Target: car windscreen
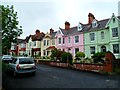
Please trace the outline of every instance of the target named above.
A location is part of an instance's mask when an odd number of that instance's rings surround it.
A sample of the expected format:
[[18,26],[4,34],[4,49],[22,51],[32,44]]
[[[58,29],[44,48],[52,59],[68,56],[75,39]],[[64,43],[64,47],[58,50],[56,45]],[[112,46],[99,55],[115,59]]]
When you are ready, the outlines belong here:
[[35,61],[31,58],[20,58],[19,60],[19,64],[33,64],[34,62]]

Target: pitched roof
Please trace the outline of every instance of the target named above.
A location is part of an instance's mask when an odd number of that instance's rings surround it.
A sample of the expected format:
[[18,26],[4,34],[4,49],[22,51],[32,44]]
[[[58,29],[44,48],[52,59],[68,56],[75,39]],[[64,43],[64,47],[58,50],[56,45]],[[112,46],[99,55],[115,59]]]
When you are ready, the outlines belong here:
[[58,31],[54,32],[51,34],[51,38],[54,39],[57,32]]
[[[84,28],[80,31],[78,31],[77,26],[71,28],[67,30],[60,28],[60,29],[64,35],[67,35],[78,34],[82,32],[93,31],[94,30],[98,30],[106,28],[107,27],[105,27],[109,19],[105,19],[103,20],[97,21],[98,25],[98,26],[94,28],[93,29],[91,24],[84,24],[80,23],[82,24],[82,28]],[[120,17],[119,16],[119,18],[120,18]]]
[[34,34],[35,35],[31,35],[32,41],[41,41],[42,39],[45,35],[43,32],[38,35]]
[[105,27],[107,23],[109,20],[110,19],[105,19],[103,20],[97,21],[98,26],[93,28],[92,29],[92,25],[90,25],[87,31],[99,30],[102,29],[107,28]]
[[82,32],[80,30],[79,32],[76,25],[75,27],[73,27],[67,30],[60,28],[59,28],[62,32],[64,35],[69,35],[74,34]]

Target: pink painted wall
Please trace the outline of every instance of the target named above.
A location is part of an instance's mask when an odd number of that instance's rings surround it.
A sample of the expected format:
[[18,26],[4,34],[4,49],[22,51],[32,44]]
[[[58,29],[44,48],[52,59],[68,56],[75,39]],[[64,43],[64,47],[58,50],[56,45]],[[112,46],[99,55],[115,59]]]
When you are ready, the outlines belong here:
[[[63,50],[63,49],[67,52],[68,52],[68,48],[72,49],[70,51],[74,57],[75,55],[75,48],[79,48],[79,51],[84,52],[84,46],[83,37],[83,33],[80,34],[72,35],[69,37],[71,38],[71,42],[69,44],[68,42],[68,38],[69,36],[62,36],[61,34],[58,34],[56,40],[56,47],[59,49]],[[74,41],[74,37],[78,35],[79,37],[79,43],[75,43]],[[61,37],[61,43],[62,44],[58,44],[58,38]],[[62,43],[63,41],[63,37],[65,38],[65,44]]]

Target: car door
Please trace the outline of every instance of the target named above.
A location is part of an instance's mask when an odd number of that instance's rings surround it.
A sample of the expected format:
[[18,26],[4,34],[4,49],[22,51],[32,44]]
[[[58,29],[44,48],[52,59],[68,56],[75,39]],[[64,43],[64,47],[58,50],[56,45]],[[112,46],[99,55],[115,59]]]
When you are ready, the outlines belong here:
[[10,71],[14,71],[16,67],[18,60],[17,62],[18,59],[17,58],[13,58],[13,61],[10,63],[9,64],[8,68]]

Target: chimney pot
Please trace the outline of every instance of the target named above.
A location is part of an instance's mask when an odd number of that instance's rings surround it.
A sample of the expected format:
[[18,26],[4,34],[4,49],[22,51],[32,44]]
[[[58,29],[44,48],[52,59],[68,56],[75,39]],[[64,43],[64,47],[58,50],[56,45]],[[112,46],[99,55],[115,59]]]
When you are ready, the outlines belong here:
[[65,28],[67,31],[70,27],[70,23],[66,21],[65,24]]
[[92,22],[95,18],[93,14],[91,13],[89,13],[88,16],[88,24],[91,24]]

